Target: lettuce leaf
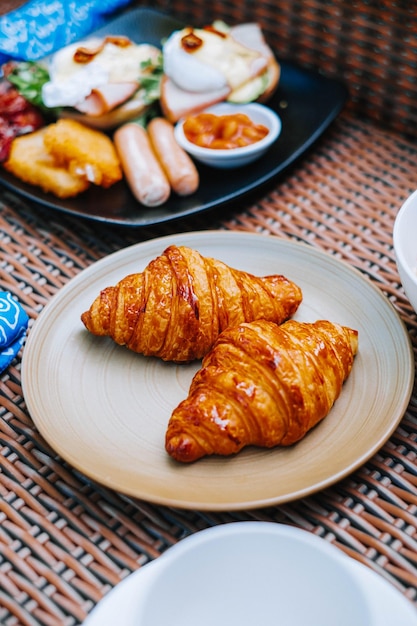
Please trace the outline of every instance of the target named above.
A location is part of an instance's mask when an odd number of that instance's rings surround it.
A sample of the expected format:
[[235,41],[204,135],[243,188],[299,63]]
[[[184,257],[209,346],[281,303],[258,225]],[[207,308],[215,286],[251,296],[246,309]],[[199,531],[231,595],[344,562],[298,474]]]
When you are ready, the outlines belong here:
[[47,110],[42,101],[42,88],[45,83],[49,81],[49,72],[44,66],[34,61],[22,61],[14,64],[10,72],[7,73],[7,80],[14,85],[21,95],[30,103],[44,110]]

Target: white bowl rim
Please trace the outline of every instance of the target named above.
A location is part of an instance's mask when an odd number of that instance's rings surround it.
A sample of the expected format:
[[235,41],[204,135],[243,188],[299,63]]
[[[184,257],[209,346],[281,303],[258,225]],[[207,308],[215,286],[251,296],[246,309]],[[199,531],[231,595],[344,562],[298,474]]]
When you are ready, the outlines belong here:
[[318,536],[311,532],[301,528],[282,523],[256,520],[246,520],[226,523],[206,528],[186,537],[172,546],[161,555],[162,561],[167,564],[171,559],[175,560],[178,555],[184,556],[193,551],[195,547],[229,536],[243,536],[247,540],[252,536],[266,535],[272,537],[278,537],[282,539],[295,541],[315,548],[326,557],[331,559],[340,565],[345,569],[348,556],[324,538]]
[[[411,205],[415,205],[415,209],[417,213],[417,190],[415,190],[405,201],[400,208],[395,219],[393,231],[393,244],[396,257],[398,263],[413,283],[417,284],[417,272],[413,270],[406,258],[401,245],[402,228],[404,220]],[[416,252],[416,267],[417,265],[417,250]]]
[[240,104],[224,102],[221,102],[205,108],[197,113],[209,113],[228,114],[220,112],[226,108],[232,113],[233,110],[250,114],[250,111],[260,112],[267,117],[271,124],[268,134],[260,140],[250,145],[231,149],[217,149],[201,147],[187,140],[183,131],[183,125],[186,117],[181,118],[176,124],[174,131],[177,140],[183,148],[191,154],[196,156],[216,158],[220,160],[239,158],[267,148],[279,137],[282,129],[282,121],[278,114],[269,107],[256,102]]
[[[328,563],[332,562],[346,578],[347,582],[354,586],[357,598],[365,612],[370,624],[374,624],[374,614],[365,592],[348,565],[350,557],[325,539],[305,529],[277,522],[254,520],[244,520],[225,523],[206,528],[184,538],[162,554],[158,560],[159,575],[165,576],[178,566],[177,558],[183,559],[182,565],[184,568],[189,557],[193,555],[195,549],[211,543],[215,544],[217,539],[223,540],[228,537],[235,538],[239,537],[247,542],[252,537],[266,536],[270,541],[277,537],[286,542],[292,541],[297,543],[301,546],[313,548],[317,559],[327,559]],[[155,593],[160,581],[157,574],[151,581],[147,593]]]

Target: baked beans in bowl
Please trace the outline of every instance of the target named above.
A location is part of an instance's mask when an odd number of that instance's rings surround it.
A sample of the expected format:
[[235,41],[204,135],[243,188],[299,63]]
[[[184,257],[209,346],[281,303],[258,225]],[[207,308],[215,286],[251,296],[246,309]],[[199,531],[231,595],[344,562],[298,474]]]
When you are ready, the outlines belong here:
[[201,112],[189,115],[177,123],[175,129],[176,140],[194,159],[214,168],[237,168],[252,162],[261,157],[277,139],[281,131],[281,121],[278,115],[268,107],[257,103],[250,103],[241,105],[223,102],[208,108]]

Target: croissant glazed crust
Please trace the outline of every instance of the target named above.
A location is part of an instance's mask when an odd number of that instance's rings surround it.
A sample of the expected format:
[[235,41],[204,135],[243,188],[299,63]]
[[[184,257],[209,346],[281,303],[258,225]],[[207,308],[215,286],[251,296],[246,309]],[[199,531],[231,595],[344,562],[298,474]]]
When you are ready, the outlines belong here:
[[193,378],[187,398],[173,411],[167,428],[165,446],[169,455],[179,462],[191,462],[207,455],[233,455],[249,444],[269,448],[279,445],[286,446],[294,444],[327,415],[340,393],[344,382],[349,375],[358,349],[358,334],[355,330],[326,321],[304,323],[290,320],[280,326],[264,320],[229,327],[221,334],[212,349],[203,360],[202,367]]
[[282,275],[259,277],[230,267],[221,261],[207,257],[188,247],[171,245],[159,256],[150,262],[143,272],[128,275],[115,285],[102,290],[89,309],[81,315],[81,320],[90,332],[99,336],[109,336],[117,343],[146,356],[155,356],[167,361],[184,362],[200,359],[208,352],[220,333],[229,326],[262,318],[281,323],[293,316],[302,300],[302,292],[298,286]]

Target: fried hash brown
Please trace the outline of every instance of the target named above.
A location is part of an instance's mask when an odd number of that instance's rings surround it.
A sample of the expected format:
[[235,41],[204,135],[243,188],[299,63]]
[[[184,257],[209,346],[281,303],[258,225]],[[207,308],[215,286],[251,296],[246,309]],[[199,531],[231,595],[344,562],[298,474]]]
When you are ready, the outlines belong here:
[[87,189],[90,184],[86,178],[72,174],[64,167],[57,166],[55,160],[47,151],[44,144],[44,136],[46,132],[46,127],[31,133],[15,138],[11,145],[8,158],[3,164],[4,168],[20,179],[30,184],[41,187],[43,191],[52,193],[58,197],[63,198],[75,196]]
[[107,188],[122,179],[122,171],[119,159],[111,139],[102,132],[88,127],[74,120],[68,119],[62,119],[57,122],[48,126],[44,136],[44,143],[47,150],[55,159],[56,163],[67,168],[71,174],[83,177],[91,183]]

